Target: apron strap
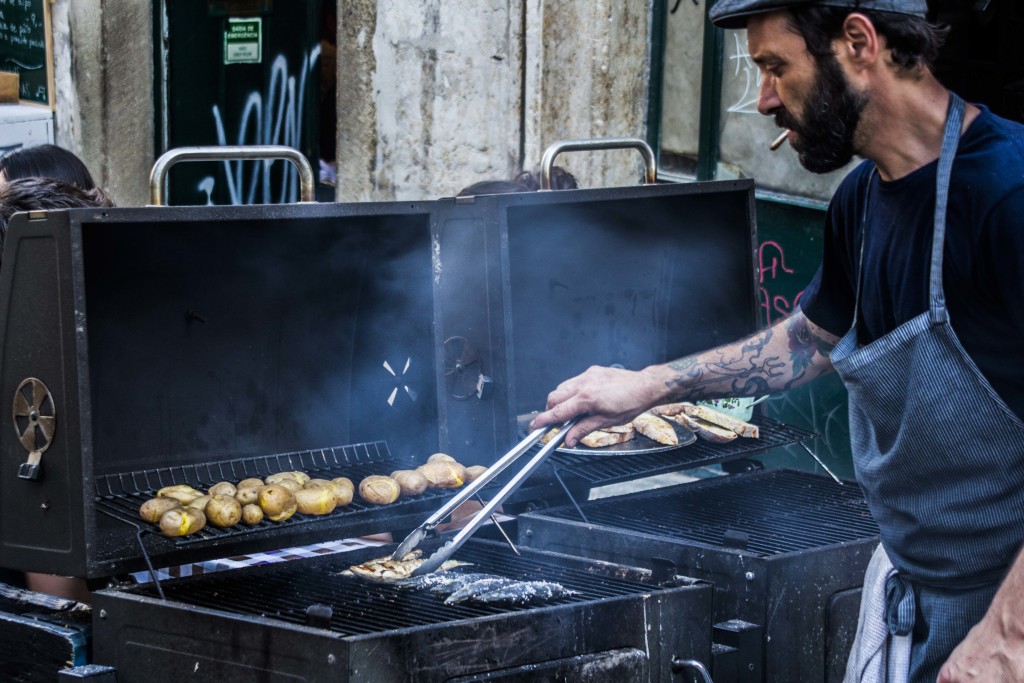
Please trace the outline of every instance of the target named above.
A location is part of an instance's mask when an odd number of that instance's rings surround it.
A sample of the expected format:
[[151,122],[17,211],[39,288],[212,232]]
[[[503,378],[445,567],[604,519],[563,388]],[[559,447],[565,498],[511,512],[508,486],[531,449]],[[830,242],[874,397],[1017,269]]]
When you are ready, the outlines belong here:
[[959,96],[950,91],[949,96],[949,106],[937,171],[933,238],[932,245],[929,298],[930,317],[933,325],[942,324],[948,321],[948,312],[945,306],[942,278],[942,270],[947,204],[952,165],[958,144],[966,104]]
[[916,620],[916,606],[914,592],[911,583],[897,572],[893,572],[886,578],[885,591],[885,613],[888,629],[891,635],[898,636],[905,636],[911,633]]

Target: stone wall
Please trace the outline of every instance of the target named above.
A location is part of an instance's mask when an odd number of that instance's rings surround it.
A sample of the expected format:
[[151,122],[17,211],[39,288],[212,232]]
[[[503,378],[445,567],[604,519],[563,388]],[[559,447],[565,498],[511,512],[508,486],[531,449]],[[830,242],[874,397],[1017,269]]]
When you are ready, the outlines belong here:
[[[651,2],[533,0],[338,0],[338,201],[411,200],[450,195],[477,180],[511,177],[519,169],[537,170],[545,147],[561,139],[646,136]],[[96,177],[123,206],[148,202],[148,173],[155,157],[154,122],[153,14],[163,4],[93,0],[55,0],[54,11],[57,142],[81,154]],[[567,154],[556,161],[578,176],[585,187],[638,183],[642,167],[635,151]]]
[[154,159],[154,83],[151,4],[139,2],[104,2],[100,0],[56,0],[52,6],[54,37],[54,63],[56,98],[55,124],[56,142],[80,155],[98,183],[108,189],[117,203],[123,205],[138,205],[148,202],[148,175]]

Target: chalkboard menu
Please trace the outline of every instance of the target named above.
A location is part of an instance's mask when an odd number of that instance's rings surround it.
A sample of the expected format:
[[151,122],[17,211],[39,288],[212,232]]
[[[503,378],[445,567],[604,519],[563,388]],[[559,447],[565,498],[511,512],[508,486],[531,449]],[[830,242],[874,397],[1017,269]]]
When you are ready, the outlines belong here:
[[18,72],[20,76],[19,96],[22,101],[44,104],[52,107],[53,101],[51,42],[49,0],[0,0],[0,71]]

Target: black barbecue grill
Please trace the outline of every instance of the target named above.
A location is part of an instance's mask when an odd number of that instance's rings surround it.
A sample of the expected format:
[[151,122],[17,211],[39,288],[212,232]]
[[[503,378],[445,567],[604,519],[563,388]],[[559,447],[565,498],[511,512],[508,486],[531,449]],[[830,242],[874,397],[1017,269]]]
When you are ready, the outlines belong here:
[[163,601],[152,585],[96,593],[94,609],[101,614],[95,625],[96,657],[101,661],[118,662],[118,681],[176,681],[198,673],[215,680],[287,680],[289,675],[305,681],[442,681],[461,676],[469,680],[546,680],[552,670],[569,668],[574,676],[597,667],[603,671],[589,681],[671,681],[671,657],[707,657],[710,651],[710,586],[689,579],[658,586],[648,574],[632,568],[527,549],[518,557],[502,544],[472,539],[461,551],[459,560],[473,564],[461,569],[499,574],[514,579],[556,581],[576,594],[535,606],[446,605],[442,595],[406,590],[340,574],[350,565],[388,552],[383,548],[290,562],[285,566],[257,567],[165,583]]
[[700,480],[665,488],[622,495],[522,515],[519,519],[520,542],[539,548],[652,568],[668,563],[675,572],[707,580],[715,585],[716,638],[734,639],[737,620],[748,635],[740,657],[752,667],[736,679],[719,665],[715,681],[744,680],[790,681],[794,680],[841,681],[856,621],[863,572],[878,541],[878,527],[872,519],[860,489],[853,481],[840,484],[824,476],[788,470],[766,470]]
[[[177,541],[136,519],[138,505],[163,485],[185,483],[198,487],[291,469],[354,479],[416,467],[435,451],[449,452],[465,465],[489,465],[520,438],[518,416],[540,409],[550,388],[594,363],[639,368],[742,337],[756,329],[754,200],[751,180],[387,203],[234,207],[173,207],[38,212],[12,220],[0,273],[0,395],[13,401],[12,425],[0,431],[0,554],[9,568],[81,577],[112,587],[98,595],[96,651],[101,662],[124,669],[118,680],[177,680],[197,667],[232,677],[289,672],[306,680],[384,680],[378,654],[418,680],[438,680],[437,662],[453,662],[450,674],[472,680],[484,669],[514,672],[486,680],[530,680],[517,666],[564,672],[597,663],[622,680],[669,680],[666,665],[674,656],[709,660],[711,614],[707,586],[664,587],[652,581],[579,588],[579,599],[495,613],[478,607],[436,612],[385,587],[365,587],[320,571],[350,560],[325,560],[131,588],[130,572],[375,533],[409,531],[452,495],[438,489],[382,507],[356,502],[328,515],[228,530],[211,528]],[[771,447],[813,438],[812,433],[759,416],[762,437],[618,459],[557,454],[508,501],[506,512],[584,502],[590,487],[750,456]],[[455,556],[491,566],[483,545],[473,542]],[[561,565],[600,575],[597,559],[562,558]],[[498,573],[523,568],[503,545]],[[548,573],[545,559],[528,571]],[[574,585],[577,576],[550,569]],[[542,551],[523,548],[529,562]]]

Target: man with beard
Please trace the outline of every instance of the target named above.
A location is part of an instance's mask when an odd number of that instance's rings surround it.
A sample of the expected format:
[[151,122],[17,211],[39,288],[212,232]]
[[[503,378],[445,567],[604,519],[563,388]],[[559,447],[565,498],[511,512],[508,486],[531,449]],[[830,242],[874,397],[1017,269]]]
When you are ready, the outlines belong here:
[[[648,407],[675,401],[761,395],[786,390],[836,370],[849,390],[852,451],[857,476],[881,530],[882,543],[867,574],[882,577],[879,605],[865,586],[860,629],[902,636],[893,642],[910,642],[909,664],[891,674],[914,681],[1024,681],[1024,420],[1024,136],[1024,126],[1001,119],[980,105],[967,105],[937,81],[930,69],[945,33],[926,23],[926,0],[717,0],[709,14],[720,27],[746,27],[749,53],[761,72],[758,110],[789,130],[788,139],[805,167],[817,173],[838,169],[858,154],[866,159],[841,184],[827,210],[823,262],[793,315],[747,339],[640,371],[594,367],[556,387],[533,426],[537,428],[584,416],[567,434],[569,446],[594,429],[626,422]],[[876,652],[852,652],[846,680],[886,677],[886,645]],[[870,613],[887,624],[866,623]]]

